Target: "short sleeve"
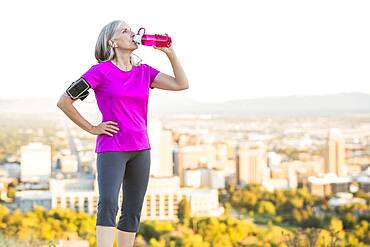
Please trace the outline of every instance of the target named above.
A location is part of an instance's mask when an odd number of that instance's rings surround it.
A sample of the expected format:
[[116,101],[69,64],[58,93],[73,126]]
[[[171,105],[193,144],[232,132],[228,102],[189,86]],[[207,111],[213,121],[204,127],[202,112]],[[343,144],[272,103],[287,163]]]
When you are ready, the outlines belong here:
[[101,83],[102,79],[102,74],[99,68],[100,67],[99,64],[95,64],[97,65],[94,65],[85,73],[81,76],[83,78],[88,82],[92,89],[95,89]]
[[160,71],[154,68],[149,65],[146,65],[149,75],[150,79],[149,86],[152,90],[154,87],[151,87],[151,85],[155,78],[160,72]]

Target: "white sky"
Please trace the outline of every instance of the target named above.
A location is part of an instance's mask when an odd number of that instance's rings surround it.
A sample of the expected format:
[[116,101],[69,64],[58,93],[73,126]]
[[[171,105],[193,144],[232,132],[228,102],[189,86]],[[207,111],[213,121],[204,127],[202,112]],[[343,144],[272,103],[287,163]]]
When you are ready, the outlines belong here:
[[[59,97],[69,84],[80,77],[91,65],[95,64],[94,51],[95,43],[102,26],[115,19],[124,19],[135,32],[141,26],[146,28],[147,33],[168,33],[173,39],[173,46],[188,76],[190,89],[179,92],[175,92],[153,89],[152,94],[177,94],[201,101],[224,101],[232,99],[251,98],[270,96],[326,94],[345,92],[359,92],[370,93],[370,1],[331,1],[317,0],[303,1],[244,1],[238,0],[216,1],[194,0],[178,1],[162,0],[118,1],[72,0],[54,1],[40,0],[28,1],[13,0],[0,3],[0,28],[1,32],[0,47],[1,61],[0,98]],[[136,53],[147,63],[165,73],[172,74],[172,68],[164,53],[149,47],[140,46]]]

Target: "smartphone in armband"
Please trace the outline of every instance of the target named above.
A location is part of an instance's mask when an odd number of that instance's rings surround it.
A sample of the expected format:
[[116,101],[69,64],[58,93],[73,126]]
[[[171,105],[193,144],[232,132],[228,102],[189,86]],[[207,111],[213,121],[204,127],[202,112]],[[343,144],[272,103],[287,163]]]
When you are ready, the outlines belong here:
[[66,91],[66,92],[71,98],[75,100],[80,98],[82,100],[86,98],[89,93],[88,91],[91,87],[85,79],[81,77],[81,78],[71,84]]

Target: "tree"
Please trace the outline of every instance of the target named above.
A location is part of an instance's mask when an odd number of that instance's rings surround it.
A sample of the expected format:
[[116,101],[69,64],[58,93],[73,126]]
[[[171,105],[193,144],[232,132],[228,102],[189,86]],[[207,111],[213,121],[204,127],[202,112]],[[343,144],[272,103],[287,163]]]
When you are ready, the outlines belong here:
[[165,240],[162,240],[158,241],[157,239],[153,238],[149,241],[151,247],[166,247],[166,245]]
[[146,221],[142,223],[141,224],[139,230],[139,234],[143,235],[146,241],[150,241],[150,239],[153,239],[160,240],[160,237],[164,235],[173,231],[173,227],[172,223],[168,222],[156,221]]
[[232,208],[231,204],[228,202],[227,201],[224,205],[224,213],[222,213],[226,216],[228,216],[229,215]]
[[190,207],[189,203],[186,198],[183,198],[179,203],[178,211],[177,215],[180,223],[186,225],[186,227],[189,223],[190,215]]
[[2,230],[6,228],[6,222],[4,222],[6,216],[7,217],[9,215],[9,211],[8,208],[4,207],[6,206],[0,205],[0,230]]
[[328,227],[329,233],[331,237],[331,246],[335,246],[336,242],[341,239],[344,239],[345,235],[344,231],[343,230],[343,224],[341,220],[337,218],[333,217],[331,219]]
[[232,243],[228,232],[228,228],[226,224],[224,222],[220,222],[216,217],[212,217],[199,221],[199,229],[198,233],[202,236],[205,241],[210,243],[212,245],[210,246],[219,247],[232,247]]
[[356,217],[352,214],[354,213],[348,212],[344,214],[344,217],[342,217],[343,223],[345,229],[353,229],[356,223]]
[[23,216],[22,212],[18,209],[16,209],[13,213],[8,216],[6,221],[4,222],[8,225],[7,226],[5,229],[5,234],[8,236],[16,236],[21,226],[21,224]]
[[363,220],[358,224],[356,226],[354,232],[355,236],[362,241],[368,243],[370,243],[370,226],[369,222]]
[[148,241],[152,239],[154,239],[159,240],[160,236],[160,235],[156,230],[154,226],[149,222],[143,222],[145,223],[141,224],[139,232],[143,235],[144,238]]
[[10,198],[14,199],[16,194],[16,188],[14,187],[10,187],[9,185],[7,192],[7,197]]
[[204,242],[202,236],[198,234],[185,234],[184,239],[183,237],[182,245],[180,246],[187,247],[210,247],[210,243],[206,242]]
[[258,213],[264,215],[268,215],[272,216],[275,215],[276,212],[275,207],[271,202],[267,201],[262,201],[258,203],[257,210]]
[[231,242],[233,246],[239,246],[240,243],[251,234],[253,233],[253,224],[244,220],[238,220],[232,217],[226,217],[225,221],[227,225],[227,231]]

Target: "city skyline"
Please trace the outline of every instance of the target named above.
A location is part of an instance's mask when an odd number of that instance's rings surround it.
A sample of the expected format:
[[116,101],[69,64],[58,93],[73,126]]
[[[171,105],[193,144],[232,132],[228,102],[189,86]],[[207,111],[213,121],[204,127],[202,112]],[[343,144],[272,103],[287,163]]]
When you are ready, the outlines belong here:
[[[150,221],[177,225],[190,217],[203,217],[221,220],[226,216],[242,221],[246,220],[257,225],[278,227],[282,222],[285,227],[312,227],[321,229],[328,216],[341,224],[346,244],[352,241],[351,235],[363,221],[368,220],[370,181],[369,153],[370,121],[365,115],[353,114],[351,118],[315,116],[276,118],[252,116],[246,119],[239,116],[171,116],[148,119],[148,136],[152,145],[150,176],[147,190],[144,198],[140,223],[144,227]],[[0,199],[4,204],[0,208],[7,216],[3,218],[6,236],[10,235],[14,220],[24,214],[21,223],[35,220],[31,215],[42,210],[46,213],[37,215],[51,217],[61,210],[69,215],[77,214],[92,217],[96,214],[99,195],[96,168],[95,137],[83,130],[63,116],[52,115],[45,119],[26,114],[20,115],[14,114],[3,117],[1,130],[0,175]],[[94,220],[83,220],[90,223],[92,237],[80,232],[79,223],[70,233],[75,235],[75,240],[88,241],[92,247],[96,238],[93,234]],[[347,214],[356,215],[353,227],[347,225]],[[366,236],[357,235],[355,241],[369,242]],[[20,240],[41,230],[32,228]],[[42,217],[39,224],[48,225],[50,221]],[[53,240],[63,240],[63,236],[52,236]],[[122,193],[119,193],[119,205],[124,199]],[[323,227],[329,231],[331,222]],[[212,241],[204,237],[204,241]],[[49,178],[46,182],[45,175]]]
[[[363,1],[352,3],[341,1],[312,1],[308,3],[292,1],[247,2],[243,4],[237,1],[210,1],[179,3],[175,7],[168,1],[121,2],[115,1],[107,1],[104,6],[115,6],[106,11],[101,11],[101,3],[94,1],[88,3],[67,1],[57,2],[37,1],[39,2],[18,1],[5,3],[0,16],[2,30],[9,38],[1,40],[1,51],[6,60],[2,60],[3,76],[1,99],[42,97],[46,95],[57,99],[71,82],[77,79],[92,65],[96,63],[93,54],[96,39],[102,27],[110,21],[117,19],[124,19],[134,31],[142,26],[146,28],[147,33],[167,33],[173,37],[174,48],[189,78],[189,89],[182,92],[170,92],[157,89],[151,90],[151,96],[159,100],[162,94],[178,94],[198,101],[213,102],[274,96],[331,94],[353,92],[370,93],[367,86],[370,76],[367,72],[370,64],[369,33],[363,31],[368,29],[370,3]],[[142,46],[134,53],[143,58],[143,62],[149,64],[165,73],[172,74],[171,65],[164,54],[151,48]],[[19,2],[23,5],[18,9]],[[18,72],[22,66],[22,73]]]

